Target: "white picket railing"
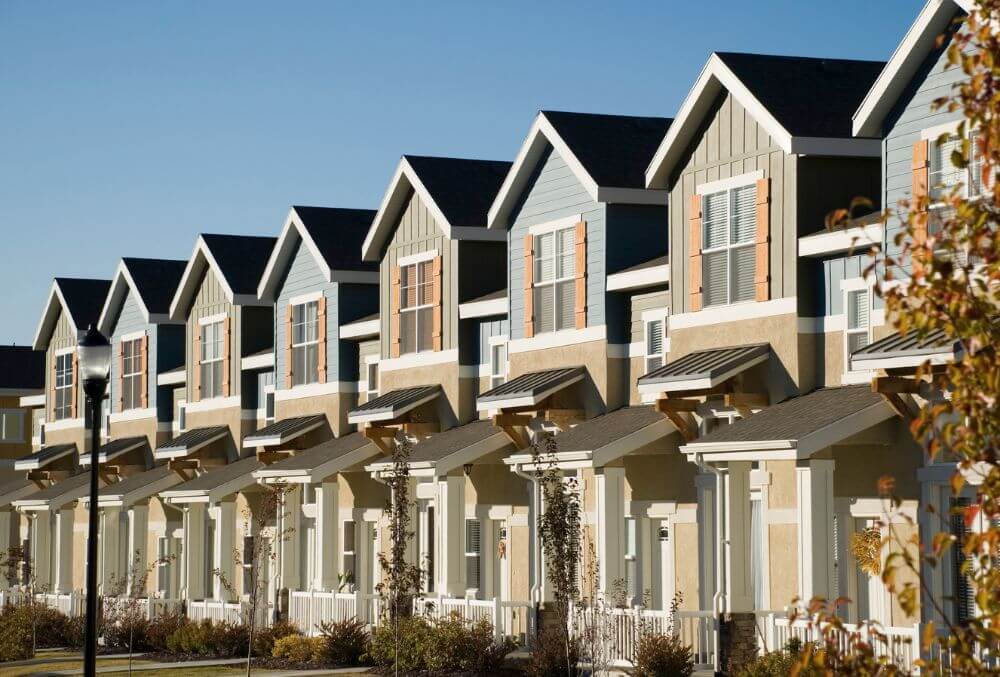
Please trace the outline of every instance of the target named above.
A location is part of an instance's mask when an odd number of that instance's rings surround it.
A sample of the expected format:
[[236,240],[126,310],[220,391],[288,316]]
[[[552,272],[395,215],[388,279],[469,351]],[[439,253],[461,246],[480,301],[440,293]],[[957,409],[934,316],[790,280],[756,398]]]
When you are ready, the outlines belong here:
[[85,614],[85,602],[86,596],[81,592],[74,591],[69,593],[41,593],[35,595],[35,599],[39,603],[59,611],[67,616],[73,617]]
[[[204,600],[191,600],[187,602],[187,615],[190,620],[195,621],[209,620],[214,623],[226,622],[236,624],[243,623],[249,613],[249,602],[227,602],[222,600],[206,599]],[[271,621],[270,604],[260,603],[257,609],[257,626],[269,626]]]
[[489,600],[482,600],[467,598],[439,597],[420,597],[415,599],[413,605],[414,613],[433,618],[444,618],[455,615],[466,621],[475,623],[484,619],[490,622],[497,638],[510,637],[520,646],[527,647],[534,634],[534,627],[536,614],[534,604],[524,601],[503,601],[496,598]]
[[[908,671],[916,671],[915,661],[920,657],[921,638],[920,625],[898,627],[894,626],[873,626],[867,623],[859,624],[843,623],[844,632],[836,633],[830,636],[840,644],[840,650],[847,650],[851,635],[857,635],[863,641],[871,646],[876,656],[889,658],[892,663]],[[771,615],[769,624],[772,628],[769,641],[771,651],[784,648],[790,639],[795,638],[804,643],[817,643],[825,641],[823,631],[827,624],[814,622],[807,618],[791,618]]]
[[377,623],[380,612],[377,595],[369,594],[315,591],[289,591],[289,620],[302,631],[311,636],[319,633],[320,624],[326,622],[340,622],[355,618],[369,624]]

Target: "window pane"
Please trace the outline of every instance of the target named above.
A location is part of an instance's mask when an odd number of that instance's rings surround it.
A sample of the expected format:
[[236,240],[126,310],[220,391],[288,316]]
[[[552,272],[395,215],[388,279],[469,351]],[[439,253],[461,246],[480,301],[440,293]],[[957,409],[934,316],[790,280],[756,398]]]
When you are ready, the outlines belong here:
[[534,307],[536,330],[540,333],[549,332],[553,331],[554,321],[554,310],[553,287],[550,285],[540,287],[536,287],[534,291]]
[[703,207],[703,234],[702,249],[710,249],[726,245],[728,241],[727,232],[727,209],[728,193],[724,191],[707,195],[702,197]]
[[575,326],[575,280],[569,280],[563,282],[557,283],[557,330],[569,329]]
[[731,303],[746,301],[751,301],[755,299],[755,267],[756,259],[755,246],[746,246],[732,250],[732,265],[731,276],[732,282]]
[[657,320],[646,323],[647,355],[657,355],[663,352],[663,324],[662,320]]
[[728,252],[722,251],[703,255],[703,293],[705,306],[724,304],[728,302],[727,287],[727,260]]
[[848,293],[848,329],[867,329],[869,320],[868,301],[868,294],[866,290],[856,290]]
[[848,333],[848,350],[850,354],[868,345],[868,333],[865,331]]
[[557,274],[558,278],[571,277],[575,276],[575,228],[570,228],[558,231],[559,263]]
[[535,238],[535,282],[551,281],[554,277],[554,233],[548,233]]
[[419,334],[418,341],[418,351],[433,350],[433,308],[423,308],[415,312],[418,312],[417,329]]
[[306,360],[305,370],[303,379],[305,383],[311,383],[317,381],[318,367],[318,344],[314,343],[307,346],[305,350]]
[[223,369],[223,361],[217,361],[212,363],[213,371],[213,396],[217,397],[222,395]]
[[749,185],[732,190],[732,207],[731,242],[753,242],[756,238],[756,187],[753,183]]
[[952,161],[952,153],[961,152],[961,144],[958,136],[953,136],[941,143],[934,141],[930,142],[930,160],[929,185],[931,197],[937,199],[943,198],[956,184],[963,180],[963,171],[955,166]]
[[416,351],[416,315],[414,311],[409,311],[400,313],[400,326],[401,352],[406,353],[411,353]]

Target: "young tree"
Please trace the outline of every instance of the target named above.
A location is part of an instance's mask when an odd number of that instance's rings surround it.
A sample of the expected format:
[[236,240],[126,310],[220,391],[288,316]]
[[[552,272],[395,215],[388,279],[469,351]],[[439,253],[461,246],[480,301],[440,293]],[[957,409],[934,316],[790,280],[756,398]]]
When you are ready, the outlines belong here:
[[143,567],[140,552],[135,551],[125,576],[112,576],[102,598],[101,632],[106,645],[120,646],[124,642],[128,655],[128,674],[132,675],[132,663],[136,631],[142,628],[151,618],[152,610],[146,605],[151,603],[146,592],[148,578],[151,571],[161,564],[172,561],[172,557],[155,560]]

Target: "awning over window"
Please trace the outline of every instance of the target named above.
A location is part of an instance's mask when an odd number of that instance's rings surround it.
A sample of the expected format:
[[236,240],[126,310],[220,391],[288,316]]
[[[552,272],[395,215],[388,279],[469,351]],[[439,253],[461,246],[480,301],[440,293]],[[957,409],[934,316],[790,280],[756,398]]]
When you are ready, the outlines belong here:
[[76,452],[76,445],[72,443],[67,444],[62,444],[46,446],[31,454],[15,460],[13,468],[17,471],[26,471],[43,469],[51,465],[57,461],[68,457]]
[[852,353],[850,359],[852,370],[884,369],[913,369],[928,360],[933,364],[944,364],[954,360],[959,346],[958,342],[948,338],[941,329],[930,333],[925,339],[919,339],[915,332],[895,333],[872,343]]
[[325,422],[325,415],[320,414],[307,416],[282,419],[259,430],[244,438],[243,446],[248,448],[272,446],[285,444],[294,439],[306,433],[321,427]]
[[480,411],[537,405],[551,395],[583,379],[585,374],[584,367],[570,367],[529,373],[519,376],[484,393],[477,398],[477,407]]
[[[103,445],[99,449],[99,463],[103,464],[116,459],[130,452],[141,448],[147,443],[147,439],[142,436],[137,436],[113,440]],[[86,453],[81,455],[80,461],[81,465],[89,465],[91,460],[90,454]]]
[[439,396],[441,392],[441,385],[429,385],[395,390],[379,396],[372,400],[349,412],[348,421],[353,424],[396,420],[400,416]]
[[225,437],[229,432],[229,428],[225,426],[212,426],[207,427],[191,429],[158,447],[153,454],[156,459],[183,458],[208,445]]
[[770,350],[768,343],[747,346],[729,347],[697,351],[670,362],[639,378],[638,385],[640,393],[683,392],[687,391],[709,389],[723,383],[740,373],[767,360]]

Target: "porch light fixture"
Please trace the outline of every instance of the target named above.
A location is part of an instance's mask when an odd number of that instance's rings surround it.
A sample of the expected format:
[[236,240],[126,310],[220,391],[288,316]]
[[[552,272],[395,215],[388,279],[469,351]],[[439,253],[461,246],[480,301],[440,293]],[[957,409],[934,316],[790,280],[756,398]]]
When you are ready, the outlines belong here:
[[108,383],[111,358],[111,343],[91,324],[78,344],[78,365],[84,392],[90,404],[91,422],[91,452],[89,519],[87,549],[86,592],[86,615],[84,661],[84,676],[94,677],[96,673],[97,631],[97,614],[98,500],[98,485],[101,405]]

